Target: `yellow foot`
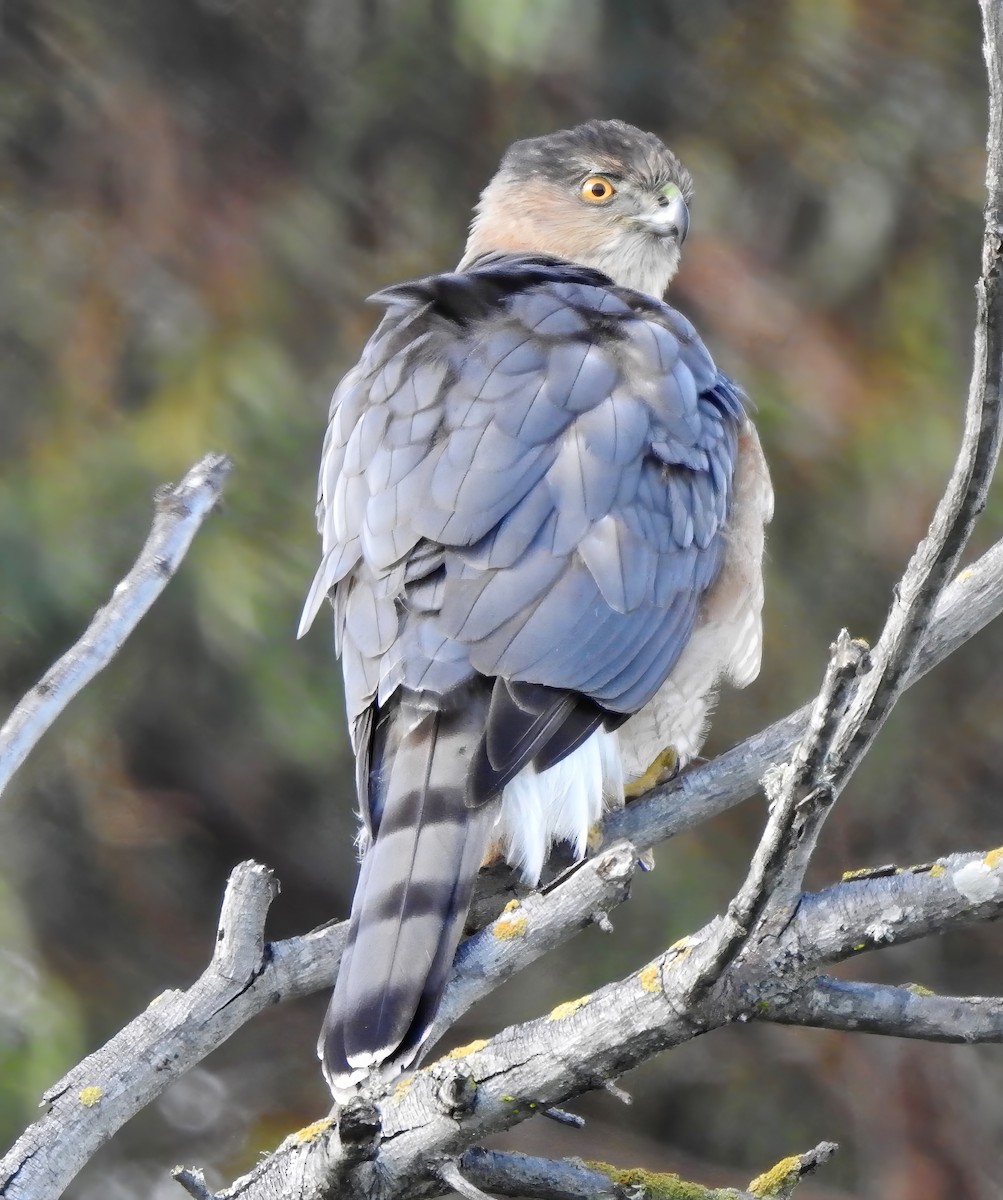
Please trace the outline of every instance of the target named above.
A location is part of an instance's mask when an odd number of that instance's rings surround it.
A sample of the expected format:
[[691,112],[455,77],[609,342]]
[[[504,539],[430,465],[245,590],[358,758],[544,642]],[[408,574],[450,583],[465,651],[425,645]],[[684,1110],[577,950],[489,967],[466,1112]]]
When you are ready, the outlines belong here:
[[641,776],[625,785],[625,798],[632,799],[638,797],[657,785],[668,781],[677,773],[679,766],[678,757],[673,747],[667,747],[658,755]]

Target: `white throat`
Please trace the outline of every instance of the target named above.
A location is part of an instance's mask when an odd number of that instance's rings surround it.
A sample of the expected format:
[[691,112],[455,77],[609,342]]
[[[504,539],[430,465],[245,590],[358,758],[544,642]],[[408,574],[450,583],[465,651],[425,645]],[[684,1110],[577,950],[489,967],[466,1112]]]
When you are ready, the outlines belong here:
[[680,258],[679,245],[666,246],[647,236],[642,235],[619,239],[598,250],[585,265],[592,266],[607,275],[617,284],[661,299],[678,269]]
[[679,266],[680,254],[678,246],[668,248],[647,237],[620,238],[596,249],[593,253],[572,256],[541,247],[486,246],[480,239],[470,239],[457,269],[462,271],[468,268],[476,257],[493,249],[505,252],[552,253],[605,274],[617,285],[662,299]]

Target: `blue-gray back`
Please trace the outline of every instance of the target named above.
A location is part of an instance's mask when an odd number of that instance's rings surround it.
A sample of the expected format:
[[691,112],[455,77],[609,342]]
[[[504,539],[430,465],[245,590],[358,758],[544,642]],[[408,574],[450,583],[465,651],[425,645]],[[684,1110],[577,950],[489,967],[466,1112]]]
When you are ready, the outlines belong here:
[[344,661],[347,703],[357,749],[368,709],[403,688],[443,704],[476,675],[540,684],[580,694],[613,713],[636,712],[667,677],[692,632],[702,597],[720,571],[743,408],[741,392],[720,373],[687,320],[662,302],[615,286],[600,273],[545,257],[491,255],[469,270],[394,287],[373,298],[387,307],[383,320],[334,396],[322,463],[317,511],[325,554],[304,613],[305,628],[329,593],[334,603],[336,639]]

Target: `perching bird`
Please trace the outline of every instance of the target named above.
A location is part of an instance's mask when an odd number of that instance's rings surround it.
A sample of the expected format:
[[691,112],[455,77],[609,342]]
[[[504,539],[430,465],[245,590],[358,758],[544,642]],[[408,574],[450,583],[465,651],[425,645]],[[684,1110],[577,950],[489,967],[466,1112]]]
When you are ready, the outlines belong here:
[[764,529],[773,505],[768,472],[740,390],[717,368],[689,322],[660,299],[677,269],[688,222],[692,177],[658,138],[619,121],[596,121],[512,145],[480,199],[458,270],[388,288],[372,298],[386,310],[383,320],[334,396],[321,465],[318,510],[324,556],[305,606],[301,634],[330,598],[357,769],[363,856],[345,952],[318,1048],[335,1096],[370,1079],[388,1078],[415,1062],[427,1037],[464,924],[479,867],[499,852],[533,884],[555,839],[568,840],[579,857],[600,814],[672,760],[682,766],[699,751],[717,683],[747,684],[759,673]]

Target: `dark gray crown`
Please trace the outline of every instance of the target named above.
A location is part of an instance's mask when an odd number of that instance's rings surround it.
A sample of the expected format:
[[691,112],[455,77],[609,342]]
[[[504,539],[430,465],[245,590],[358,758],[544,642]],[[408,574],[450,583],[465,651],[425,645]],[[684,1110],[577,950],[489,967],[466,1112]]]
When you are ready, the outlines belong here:
[[572,183],[592,172],[598,172],[616,177],[631,177],[648,186],[656,187],[675,182],[688,202],[693,192],[692,178],[677,158],[658,137],[620,120],[593,120],[570,129],[515,142],[502,159],[501,170],[517,178],[542,177],[557,183]]

